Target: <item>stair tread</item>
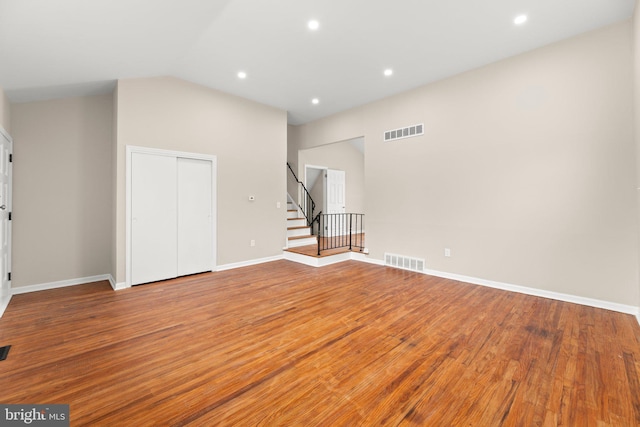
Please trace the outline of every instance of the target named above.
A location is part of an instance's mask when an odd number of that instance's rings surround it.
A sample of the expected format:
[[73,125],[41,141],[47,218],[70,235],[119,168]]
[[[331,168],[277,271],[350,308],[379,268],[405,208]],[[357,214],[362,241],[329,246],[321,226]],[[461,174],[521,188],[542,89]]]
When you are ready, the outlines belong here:
[[311,238],[315,238],[315,236],[313,235],[304,235],[302,236],[296,236],[288,237],[288,240],[295,240]]
[[286,218],[289,220],[305,220],[307,219],[303,217],[301,218]]
[[287,230],[291,230],[306,229],[310,229],[310,226],[296,226],[294,227],[288,227]]

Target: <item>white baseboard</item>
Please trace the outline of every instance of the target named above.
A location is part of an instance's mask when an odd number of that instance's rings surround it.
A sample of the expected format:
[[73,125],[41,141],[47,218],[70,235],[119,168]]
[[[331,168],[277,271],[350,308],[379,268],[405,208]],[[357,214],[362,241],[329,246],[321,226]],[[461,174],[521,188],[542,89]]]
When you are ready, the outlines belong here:
[[90,283],[107,280],[112,283],[113,279],[110,274],[103,274],[105,275],[100,275],[81,278],[64,280],[60,281],[27,286],[19,287],[10,289],[11,294],[14,295],[27,293],[53,289]]
[[[434,270],[423,270],[423,274],[435,276],[477,285],[572,303],[634,315],[640,325],[640,308],[633,306],[574,295],[527,287]],[[331,257],[319,258],[310,257],[289,252],[285,252],[281,255],[217,266],[216,271],[223,271],[285,259],[314,267],[320,267],[349,260],[353,260],[381,266],[385,265],[383,260],[374,259],[362,253],[356,252],[351,252],[335,255]],[[12,295],[41,291],[96,282],[106,280],[115,291],[127,288],[125,282],[116,283],[111,274],[100,275],[20,287],[10,289],[10,295],[0,298],[0,318],[6,309],[10,301]]]
[[126,282],[122,282],[116,283],[114,278],[112,277],[114,276],[109,275],[109,280],[110,284],[114,291],[116,291],[126,289],[128,288]]
[[265,263],[284,259],[284,255],[281,254],[276,256],[257,259],[227,264],[217,266],[216,271],[223,271],[238,268],[250,266]]
[[[535,296],[573,303],[598,308],[634,315],[640,325],[640,310],[638,307],[596,299],[539,289],[499,282],[478,278],[434,270],[425,269],[423,272],[425,274],[477,285]],[[385,265],[383,260],[377,260],[369,258],[361,259],[355,257],[352,259],[379,265]]]
[[[640,308],[633,306],[590,298],[567,294],[499,282],[467,276],[433,270],[423,270],[423,274],[435,276],[472,284],[494,288],[503,290],[562,301],[634,315],[640,325]],[[372,258],[362,253],[356,252],[350,252],[342,255],[347,255],[347,257],[325,261],[324,263],[318,262],[315,258],[297,254],[285,253],[285,259],[297,262],[314,267],[318,267],[348,260],[353,260],[383,266],[385,265],[384,260],[380,260]],[[321,259],[329,259],[334,257],[327,257]]]
[[585,297],[534,288],[527,287],[461,275],[433,270],[424,270],[425,274],[449,279],[477,285],[483,286],[540,297],[604,309],[639,316],[638,307]]
[[349,252],[334,255],[327,257],[318,258],[304,255],[292,252],[284,252],[284,259],[313,267],[321,267],[345,261],[352,259],[351,257],[351,253]]
[[370,258],[368,254],[366,254],[359,252],[351,252],[351,259],[354,260],[371,264],[382,266],[384,266],[384,261],[371,258]]

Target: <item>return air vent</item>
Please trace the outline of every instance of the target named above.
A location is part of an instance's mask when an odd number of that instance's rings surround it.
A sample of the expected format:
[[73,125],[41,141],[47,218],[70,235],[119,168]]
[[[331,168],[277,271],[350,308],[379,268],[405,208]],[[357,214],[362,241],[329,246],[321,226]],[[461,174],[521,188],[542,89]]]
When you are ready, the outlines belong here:
[[390,141],[418,136],[424,134],[424,124],[418,124],[406,127],[392,130],[384,131],[384,141],[386,142]]
[[385,253],[385,265],[388,266],[423,273],[424,269],[425,262],[423,259],[419,259],[400,255]]

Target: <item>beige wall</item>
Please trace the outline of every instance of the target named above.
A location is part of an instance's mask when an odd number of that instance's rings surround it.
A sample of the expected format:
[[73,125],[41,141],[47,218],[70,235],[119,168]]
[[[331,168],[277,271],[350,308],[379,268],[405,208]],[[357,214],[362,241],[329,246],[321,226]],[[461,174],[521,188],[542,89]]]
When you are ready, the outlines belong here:
[[[636,0],[634,15],[632,20],[633,26],[633,51],[634,65],[633,69],[634,97],[634,113],[635,135],[636,157],[636,180],[637,202],[638,209],[637,212],[638,223],[640,224],[640,0]],[[640,252],[638,255],[638,264],[640,268]],[[640,280],[638,285],[640,288]],[[640,242],[640,234],[639,239]]]
[[[295,131],[297,150],[365,135],[365,198],[367,218],[367,242],[372,258],[381,259],[386,251],[425,259],[429,269],[624,304],[639,305],[638,262],[635,181],[636,168],[633,130],[632,59],[632,25],[627,22],[589,33],[300,127]],[[383,144],[382,131],[421,122],[425,123],[425,136]],[[444,248],[451,248],[452,257],[443,257]]]
[[12,131],[15,152],[13,193],[13,288],[18,287],[107,274],[111,266],[111,158],[113,101],[111,95],[103,95],[50,101],[12,104]]
[[111,226],[110,232],[111,264],[110,274],[117,283],[117,274],[118,268],[125,268],[124,264],[120,265],[117,252],[118,244],[120,239],[118,233],[118,184],[119,180],[118,173],[119,168],[118,161],[117,131],[118,121],[118,93],[117,86],[112,95],[113,108],[112,125],[111,158]]
[[[299,127],[288,125],[287,128],[287,161],[294,171],[298,172],[298,150],[297,135]],[[297,191],[297,186],[290,172],[287,170],[287,191],[294,199]]]
[[7,132],[11,133],[10,124],[10,104],[9,100],[6,96],[1,86],[0,88],[0,126],[4,128]]
[[[348,142],[340,142],[300,151],[299,156],[299,172],[298,176],[303,180],[305,175],[304,171],[305,165],[323,166],[332,169],[341,170],[345,171],[346,185],[345,191],[346,199],[346,212],[355,213],[365,213],[364,196],[364,154]],[[320,206],[316,211],[323,208]],[[315,199],[312,191],[312,197]]]
[[[218,164],[217,176],[218,220],[217,229],[218,265],[247,261],[280,255],[285,244],[287,128],[286,112],[174,78],[122,79],[117,85],[117,168],[116,281],[125,281],[125,153],[127,145],[131,145],[216,155]],[[254,202],[247,201],[250,194],[257,198]],[[256,247],[250,247],[250,240],[256,240]],[[281,202],[281,208],[276,208],[276,202]]]

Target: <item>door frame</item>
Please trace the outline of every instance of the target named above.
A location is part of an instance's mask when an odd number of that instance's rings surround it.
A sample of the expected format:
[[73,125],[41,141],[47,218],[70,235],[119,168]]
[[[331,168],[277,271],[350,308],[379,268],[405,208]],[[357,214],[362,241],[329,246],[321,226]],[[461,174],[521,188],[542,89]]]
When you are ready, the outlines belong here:
[[[11,298],[12,294],[12,282],[8,277],[5,283],[4,277],[0,282],[0,317],[1,317]],[[7,157],[6,161],[9,177],[7,200],[5,201],[6,209],[10,214],[12,212],[13,190],[13,164]],[[7,270],[5,274],[10,274],[12,269],[11,267],[12,261],[12,221],[8,220],[7,241],[8,250],[7,257]],[[0,125],[0,135],[8,141],[10,147],[8,155],[12,155],[14,142],[12,138],[6,130]]]
[[132,153],[167,156],[177,158],[184,158],[209,161],[212,163],[211,184],[212,198],[211,220],[212,238],[212,250],[211,271],[216,271],[217,267],[217,185],[217,156],[208,154],[159,149],[146,147],[126,145],[126,204],[125,223],[126,229],[125,252],[126,263],[125,264],[125,287],[128,288],[132,287],[132,272],[131,268],[132,264],[131,236],[132,190]]
[[326,173],[329,168],[328,167],[308,164],[304,164],[304,184],[309,191],[312,191],[309,187],[309,183],[307,175],[307,170],[309,169],[322,170],[322,174],[321,177],[323,181],[323,194],[324,192],[321,209],[323,213],[326,213],[326,190],[327,192],[326,183]]

